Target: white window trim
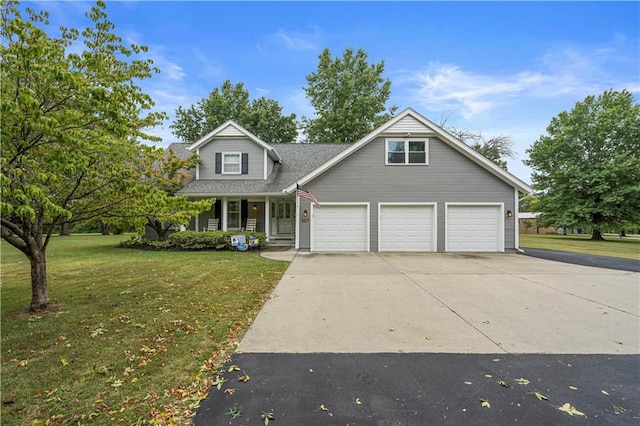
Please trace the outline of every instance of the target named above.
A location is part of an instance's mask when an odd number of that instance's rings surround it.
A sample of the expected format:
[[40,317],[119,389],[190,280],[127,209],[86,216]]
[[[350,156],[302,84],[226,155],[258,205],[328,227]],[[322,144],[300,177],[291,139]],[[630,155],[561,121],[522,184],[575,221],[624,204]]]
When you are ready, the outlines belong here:
[[[242,216],[242,204],[241,199],[231,198],[233,199],[227,199],[225,203],[225,218],[227,229],[225,230],[240,230],[242,226],[241,220]],[[230,227],[228,219],[230,213],[238,214],[238,227]],[[229,208],[229,204],[233,202],[238,202],[238,211],[231,211]]]
[[[222,168],[221,173],[224,174],[241,174],[242,170],[242,153],[240,152],[222,152]],[[238,157],[238,171],[226,171],[225,168],[225,158],[226,156],[230,156],[233,155],[237,155]]]
[[[385,165],[394,166],[424,166],[429,165],[429,138],[385,138]],[[405,146],[405,163],[391,163],[388,161],[389,147],[389,142],[404,142]],[[425,163],[409,163],[409,142],[425,142]]]

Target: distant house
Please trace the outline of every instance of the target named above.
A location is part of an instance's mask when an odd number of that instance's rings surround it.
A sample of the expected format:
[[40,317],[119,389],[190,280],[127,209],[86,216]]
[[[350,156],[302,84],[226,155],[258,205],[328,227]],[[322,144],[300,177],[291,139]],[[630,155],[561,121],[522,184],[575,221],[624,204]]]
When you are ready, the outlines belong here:
[[540,213],[536,212],[520,212],[519,215],[519,233],[532,234],[536,233],[539,234],[543,234],[556,233],[557,229],[554,227],[539,227],[537,222]]
[[[354,144],[268,144],[233,121],[227,122],[192,144],[171,144],[172,148],[180,155],[198,154],[201,161],[192,178],[178,193],[191,199],[216,197],[217,201],[211,211],[200,214],[192,220],[189,230],[206,230],[210,219],[217,219],[221,230],[239,230],[245,227],[248,219],[256,219],[257,231],[266,233],[270,241],[287,241],[298,249],[316,252],[336,251],[497,252],[514,251],[518,246],[518,199],[520,193],[531,194],[530,186],[485,158],[414,110],[408,108]],[[319,201],[319,208],[306,198],[295,196],[299,184]]]

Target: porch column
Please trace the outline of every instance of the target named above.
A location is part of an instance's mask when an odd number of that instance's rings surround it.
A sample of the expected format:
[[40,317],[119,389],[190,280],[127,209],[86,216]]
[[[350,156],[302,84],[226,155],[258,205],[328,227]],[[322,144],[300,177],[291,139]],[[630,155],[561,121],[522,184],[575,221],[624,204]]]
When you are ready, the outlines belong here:
[[270,200],[269,196],[265,196],[265,206],[264,211],[265,219],[264,217],[266,239],[268,243],[270,236]]
[[222,209],[221,228],[223,231],[227,231],[227,212],[228,210],[227,197],[222,197]]

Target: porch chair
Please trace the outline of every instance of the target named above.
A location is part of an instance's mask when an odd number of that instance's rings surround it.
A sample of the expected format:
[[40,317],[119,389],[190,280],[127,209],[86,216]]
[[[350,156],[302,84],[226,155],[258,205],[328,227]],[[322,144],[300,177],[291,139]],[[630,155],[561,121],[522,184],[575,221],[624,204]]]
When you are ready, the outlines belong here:
[[256,230],[256,223],[257,219],[253,218],[254,219],[247,219],[246,224],[245,231],[250,232],[255,232]]
[[208,222],[207,231],[217,231],[218,229],[219,219],[215,218],[217,219],[208,219]]

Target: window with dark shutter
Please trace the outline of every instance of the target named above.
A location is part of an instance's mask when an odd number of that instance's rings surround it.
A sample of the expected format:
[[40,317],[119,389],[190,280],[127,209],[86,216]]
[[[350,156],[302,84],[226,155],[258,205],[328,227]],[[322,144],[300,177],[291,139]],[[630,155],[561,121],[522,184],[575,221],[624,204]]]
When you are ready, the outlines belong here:
[[242,153],[242,174],[249,174],[248,153]]
[[215,154],[215,173],[217,174],[221,174],[222,172],[222,153],[218,152],[216,153]]

